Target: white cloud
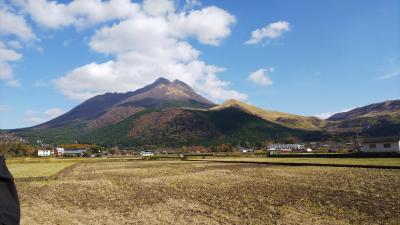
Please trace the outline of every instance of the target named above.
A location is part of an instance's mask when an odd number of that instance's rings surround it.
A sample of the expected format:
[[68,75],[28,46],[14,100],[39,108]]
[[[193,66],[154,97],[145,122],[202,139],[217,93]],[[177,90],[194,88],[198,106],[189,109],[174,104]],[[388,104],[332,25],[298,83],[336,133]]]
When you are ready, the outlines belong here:
[[25,111],[23,120],[27,125],[31,126],[32,125],[36,125],[45,122],[46,120],[40,112],[35,111],[31,110],[26,110],[28,111]]
[[22,46],[21,41],[25,43],[31,43],[37,40],[36,35],[32,32],[31,28],[26,21],[23,15],[17,14],[13,9],[2,3],[0,3],[0,37],[5,37],[8,39],[12,38],[6,42],[0,41],[0,80],[5,81],[8,86],[16,87],[20,86],[20,81],[14,78],[13,69],[13,63],[14,63],[22,58],[22,55],[13,49],[20,49]]
[[266,69],[262,68],[250,74],[248,78],[250,80],[256,85],[264,86],[268,86],[273,84],[272,80],[270,78],[268,73],[274,71],[274,68],[272,68]]
[[21,85],[20,81],[18,80],[12,79],[14,80],[11,80],[7,81],[7,85],[13,87],[20,87]]
[[352,110],[358,107],[351,107],[353,108],[348,108],[335,112],[328,112],[320,113],[313,116],[323,119],[327,119],[335,114],[345,112],[347,112]]
[[183,12],[169,17],[171,26],[171,29],[178,37],[195,36],[201,43],[206,44],[218,46],[222,40],[230,35],[231,31],[230,27],[236,22],[236,18],[228,12],[220,8],[214,6],[210,6],[197,10],[192,10],[187,14]]
[[200,6],[202,5],[200,1],[196,0],[185,0],[184,10],[191,10],[198,7],[202,7]]
[[18,15],[14,13],[5,6],[4,5],[0,5],[0,35],[13,35],[21,40],[26,41],[31,41],[37,38],[36,37],[35,35],[32,31],[30,27],[27,23],[25,19],[22,15]]
[[[52,81],[59,90],[69,98],[83,100],[108,91],[131,91],[151,82],[160,76],[165,76],[171,79],[179,79],[191,85],[198,91],[218,101],[230,98],[246,99],[247,95],[229,89],[229,83],[218,79],[216,74],[224,69],[206,63],[199,59],[200,52],[189,43],[186,39],[195,38],[203,44],[218,46],[222,40],[230,35],[232,26],[236,21],[235,17],[223,9],[213,6],[206,7],[199,9],[193,9],[202,5],[196,0],[187,0],[181,9],[176,8],[175,1],[171,0],[144,0],[142,4],[134,3],[129,0],[112,0],[108,1],[96,0],[77,0],[67,3],[60,3],[56,1],[40,0],[13,0],[14,4],[18,6],[25,15],[29,15],[33,21],[46,28],[57,29],[73,26],[79,29],[105,22],[116,21],[114,24],[100,27],[91,38],[89,45],[92,50],[108,55],[112,54],[115,59],[102,63],[93,62],[79,67]],[[11,67],[8,62],[3,69],[8,77],[12,77]],[[8,80],[9,85],[18,85],[18,80]]]
[[22,46],[21,42],[14,40],[10,41],[8,41],[7,44],[8,46],[15,49],[19,49],[23,47]]
[[143,10],[149,15],[153,16],[157,16],[164,15],[168,13],[174,13],[175,9],[174,5],[174,1],[170,0],[144,0],[143,3]]
[[0,105],[0,112],[5,112],[9,111],[9,108],[5,105]]
[[31,126],[43,123],[50,120],[55,118],[63,114],[65,112],[64,111],[58,108],[51,108],[47,110],[46,110],[43,112],[38,111],[30,110],[25,111],[23,120],[26,124],[27,126]]
[[173,9],[169,6],[175,6],[169,1],[165,1],[161,8],[153,5],[152,1],[144,1],[148,5],[120,22],[105,26],[97,30],[90,40],[89,45],[92,50],[108,55],[112,55],[116,58],[103,63],[93,62],[74,69],[63,76],[51,81],[63,94],[72,99],[84,100],[98,94],[116,91],[120,92],[131,91],[150,83],[161,76],[171,79],[179,79],[194,87],[198,91],[216,101],[232,98],[244,100],[248,97],[245,94],[229,89],[229,83],[218,79],[216,74],[225,70],[222,68],[207,64],[199,59],[200,52],[191,45],[186,39],[194,36],[201,43],[212,45],[219,45],[222,40],[230,35],[231,25],[235,22],[235,18],[226,11],[213,6],[187,12]]
[[379,77],[379,79],[384,80],[399,76],[400,76],[400,69],[396,70],[395,70],[387,73]]
[[20,85],[19,81],[15,79],[13,74],[12,67],[12,63],[17,61],[21,59],[22,55],[13,50],[8,48],[0,41],[0,80],[6,81],[6,83],[10,86],[18,86]]
[[290,31],[290,26],[289,22],[285,21],[279,21],[267,25],[263,28],[254,30],[251,34],[251,38],[247,41],[246,40],[245,44],[256,44],[260,42],[265,39],[275,39],[283,35],[283,33]]
[[46,118],[52,119],[57,117],[63,114],[65,112],[61,109],[57,108],[52,108],[47,110],[43,113],[48,117]]
[[391,57],[388,61],[384,68],[383,68],[379,71],[382,75],[377,78],[380,80],[385,80],[390,79],[395,77],[400,76],[400,61],[399,59],[395,57]]
[[84,27],[112,20],[126,18],[134,14],[139,10],[139,5],[128,0],[112,0],[108,1],[96,0],[76,0],[67,4],[59,3],[55,1],[41,0],[13,0],[30,15],[35,22],[45,27],[55,29],[70,26],[74,26],[78,28],[84,28]]
[[20,59],[21,57],[21,55],[13,50],[12,49],[8,49],[1,41],[0,43],[0,61],[16,61]]
[[321,119],[327,119],[333,115],[337,113],[338,112],[323,112],[325,113],[320,113],[313,116],[320,118]]

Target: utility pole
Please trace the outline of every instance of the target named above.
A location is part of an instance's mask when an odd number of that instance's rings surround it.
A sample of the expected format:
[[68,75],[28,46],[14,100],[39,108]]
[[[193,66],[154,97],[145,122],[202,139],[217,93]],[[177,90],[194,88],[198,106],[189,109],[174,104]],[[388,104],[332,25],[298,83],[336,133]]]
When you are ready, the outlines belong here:
[[360,145],[358,131],[356,131],[356,150],[359,151],[360,151]]

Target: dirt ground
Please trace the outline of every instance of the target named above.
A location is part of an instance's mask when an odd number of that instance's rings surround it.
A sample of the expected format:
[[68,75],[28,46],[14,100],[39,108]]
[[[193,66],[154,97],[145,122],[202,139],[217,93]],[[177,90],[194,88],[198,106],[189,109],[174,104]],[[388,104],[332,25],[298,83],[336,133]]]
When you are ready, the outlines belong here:
[[41,224],[203,224],[400,224],[400,170],[349,168],[273,166],[254,164],[244,164],[205,162],[166,161],[134,161],[130,162],[108,162],[84,164],[79,165],[60,179],[49,181],[16,182],[22,206],[22,224],[30,225]]

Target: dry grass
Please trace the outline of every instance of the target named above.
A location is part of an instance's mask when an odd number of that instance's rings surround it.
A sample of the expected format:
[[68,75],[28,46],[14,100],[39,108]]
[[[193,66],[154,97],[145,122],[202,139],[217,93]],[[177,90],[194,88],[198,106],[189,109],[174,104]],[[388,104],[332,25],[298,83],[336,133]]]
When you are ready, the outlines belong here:
[[257,162],[280,163],[296,163],[300,164],[305,163],[326,164],[345,165],[364,165],[369,166],[367,165],[376,166],[400,166],[400,158],[298,158],[286,157],[288,158],[282,157],[283,158],[277,157],[222,157],[189,157],[188,159],[202,160],[207,161],[217,161],[249,162]]
[[134,161],[132,162],[109,162],[82,164],[76,167],[69,174],[58,180],[35,182],[17,182],[22,208],[22,224],[168,224],[400,224],[400,170],[386,170],[354,168],[306,167],[267,166],[267,165],[208,162],[163,161]]
[[79,157],[63,158],[55,158],[51,157],[47,158],[46,157],[42,158],[38,157],[32,158],[22,157],[8,158],[6,161],[7,165],[15,164],[28,163],[56,163],[75,162],[73,163],[82,162],[89,163],[93,162],[95,163],[100,162],[121,161],[125,161],[137,159],[140,159],[141,157],[132,156],[130,157],[119,157],[103,158],[105,157],[99,158],[83,158]]
[[65,161],[64,162],[60,162],[38,163],[16,163],[8,164],[8,167],[10,171],[14,178],[19,178],[38,177],[42,177],[51,176],[56,174],[65,168],[75,164],[75,162]]
[[133,158],[15,158],[7,159],[6,163],[10,171],[14,178],[28,178],[47,177],[52,176],[56,174],[67,167],[77,163],[87,163],[110,162],[116,162],[133,160],[140,159],[132,157]]
[[253,106],[243,102],[233,99],[227,101],[220,105],[211,108],[211,110],[220,110],[229,107],[234,107],[242,109],[251,114],[261,118],[265,120],[277,123],[286,126],[293,128],[308,129],[315,130],[319,130],[328,123],[324,120],[322,120],[315,117],[311,117],[303,116],[281,112],[267,110]]

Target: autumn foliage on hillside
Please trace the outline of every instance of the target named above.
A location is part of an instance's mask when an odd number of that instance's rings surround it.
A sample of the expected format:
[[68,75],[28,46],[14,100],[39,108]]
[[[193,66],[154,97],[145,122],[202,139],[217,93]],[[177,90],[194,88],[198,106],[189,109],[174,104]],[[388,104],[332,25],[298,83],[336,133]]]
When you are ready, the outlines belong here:
[[74,149],[72,150],[81,149],[90,149],[97,148],[97,145],[91,144],[60,144],[59,147],[66,149]]
[[37,149],[33,146],[29,144],[20,142],[7,143],[3,142],[4,143],[0,143],[0,154],[3,155],[7,155],[24,156],[35,155],[37,151]]

